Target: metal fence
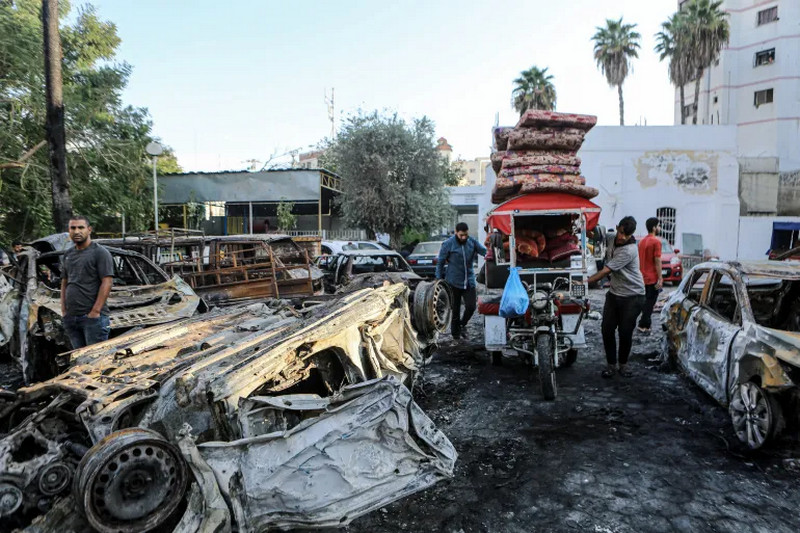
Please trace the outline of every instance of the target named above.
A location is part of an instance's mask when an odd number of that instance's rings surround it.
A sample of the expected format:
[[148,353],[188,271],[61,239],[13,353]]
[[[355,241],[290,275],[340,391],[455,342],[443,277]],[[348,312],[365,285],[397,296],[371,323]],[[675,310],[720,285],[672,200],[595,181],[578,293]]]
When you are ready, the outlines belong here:
[[695,266],[707,260],[704,256],[700,255],[680,255],[684,272],[689,270]]
[[[367,240],[366,230],[327,230],[323,229],[321,233],[322,240],[346,240],[350,241],[357,240]],[[316,230],[310,230],[308,231],[290,231],[285,233],[291,236],[320,236],[320,232]]]

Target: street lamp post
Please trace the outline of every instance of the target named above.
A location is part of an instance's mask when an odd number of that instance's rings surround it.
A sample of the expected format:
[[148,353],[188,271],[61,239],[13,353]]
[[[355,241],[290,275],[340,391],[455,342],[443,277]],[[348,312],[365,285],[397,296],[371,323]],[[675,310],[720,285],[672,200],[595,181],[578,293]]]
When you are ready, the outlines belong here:
[[157,238],[158,235],[158,204],[157,181],[157,168],[156,168],[158,156],[163,153],[163,148],[158,142],[150,142],[146,147],[146,152],[152,156],[153,175],[154,197],[154,229]]

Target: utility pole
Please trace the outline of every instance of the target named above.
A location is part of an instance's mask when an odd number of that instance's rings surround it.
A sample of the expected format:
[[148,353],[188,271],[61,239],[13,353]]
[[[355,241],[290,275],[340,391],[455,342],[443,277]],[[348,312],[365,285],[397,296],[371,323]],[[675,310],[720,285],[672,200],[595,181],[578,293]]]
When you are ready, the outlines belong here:
[[53,221],[57,232],[67,231],[72,212],[72,207],[69,189],[69,180],[66,159],[66,146],[64,122],[64,109],[62,85],[62,71],[61,67],[62,53],[59,31],[58,0],[42,0],[42,19],[44,34],[45,83],[46,91],[46,136],[49,149],[53,215]]

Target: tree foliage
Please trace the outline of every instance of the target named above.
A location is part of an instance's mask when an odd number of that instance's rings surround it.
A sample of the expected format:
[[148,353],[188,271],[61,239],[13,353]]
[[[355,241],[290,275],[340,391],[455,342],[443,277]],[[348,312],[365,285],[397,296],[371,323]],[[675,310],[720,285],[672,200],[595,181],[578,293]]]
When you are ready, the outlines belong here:
[[670,57],[670,80],[681,89],[681,117],[684,124],[683,107],[683,85],[694,79],[693,124],[697,124],[697,116],[700,85],[705,69],[709,68],[719,57],[720,53],[729,40],[730,30],[729,15],[721,9],[722,0],[690,0],[666,22],[662,24],[662,31],[656,34],[657,42],[656,51],[660,53],[662,59]]
[[[125,213],[129,230],[147,229],[152,216],[152,182],[150,166],[144,147],[152,140],[151,123],[146,109],[123,105],[121,95],[131,73],[130,64],[114,61],[120,41],[113,23],[100,20],[91,5],[80,8],[72,24],[64,23],[71,6],[62,0],[61,34],[63,53],[63,83],[69,175],[74,212],[89,216],[98,232],[118,230],[120,223],[119,213]],[[35,0],[17,0],[13,2],[0,2],[0,148],[0,240],[6,241],[14,238],[28,240],[52,233],[50,181],[44,128],[45,114],[43,35],[40,11],[42,2]]]
[[277,208],[277,218],[278,230],[282,232],[287,232],[296,228],[297,220],[297,215],[293,214],[294,202],[290,202],[282,199]]
[[449,198],[445,186],[448,179],[459,179],[446,160],[435,148],[434,122],[425,117],[407,123],[396,115],[381,115],[377,111],[368,114],[360,113],[346,120],[336,139],[326,152],[323,163],[325,167],[335,171],[342,177],[343,194],[340,199],[341,210],[348,223],[373,233],[386,233],[390,235],[391,245],[396,248],[400,246],[403,230],[407,228],[428,232],[439,230],[448,222],[450,213]]
[[641,35],[635,31],[636,24],[624,24],[622,17],[618,20],[606,19],[606,27],[598,27],[596,34],[591,38],[594,42],[594,59],[610,86],[617,88],[619,99],[620,125],[624,125],[624,104],[622,86],[630,71],[632,71],[631,58],[637,58],[640,45]]
[[556,104],[556,91],[552,81],[554,76],[547,74],[548,68],[540,69],[533,65],[530,69],[521,72],[519,77],[512,82],[516,85],[512,92],[512,107],[522,115],[526,111],[530,109],[551,110],[555,110]]

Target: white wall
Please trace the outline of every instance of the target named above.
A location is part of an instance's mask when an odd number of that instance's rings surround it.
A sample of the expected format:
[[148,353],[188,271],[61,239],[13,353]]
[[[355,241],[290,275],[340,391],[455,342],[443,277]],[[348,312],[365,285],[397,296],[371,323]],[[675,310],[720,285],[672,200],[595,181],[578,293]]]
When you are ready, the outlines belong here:
[[762,260],[766,259],[771,242],[773,222],[800,222],[800,217],[740,217],[738,252],[740,260]]
[[624,216],[630,215],[636,218],[640,233],[645,233],[644,222],[661,207],[676,208],[676,246],[683,250],[682,233],[702,234],[704,248],[723,258],[736,257],[739,210],[738,187],[738,165],[736,155],[736,128],[729,126],[690,126],[636,127],[602,126],[591,129],[578,155],[582,158],[582,173],[587,179],[587,184],[600,189],[600,194],[594,201],[602,207],[601,223],[612,228]]

